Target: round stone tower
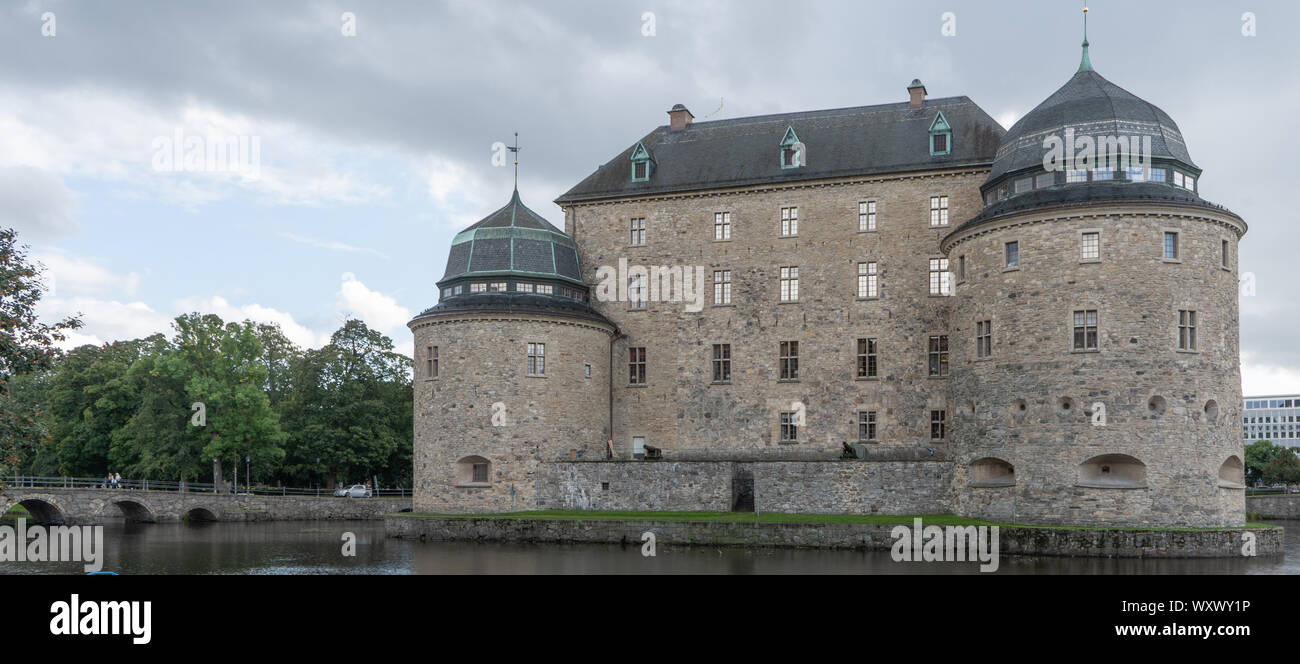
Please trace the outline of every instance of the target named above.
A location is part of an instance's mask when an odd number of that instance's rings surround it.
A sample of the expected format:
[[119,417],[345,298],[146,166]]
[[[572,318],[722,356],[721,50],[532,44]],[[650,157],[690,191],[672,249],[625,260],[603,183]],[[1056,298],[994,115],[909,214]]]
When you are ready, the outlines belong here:
[[581,455],[603,455],[609,432],[610,342],[616,327],[588,306],[589,291],[582,279],[573,240],[520,202],[517,189],[508,204],[453,238],[437,305],[419,314],[408,324],[414,335],[414,511],[419,512],[486,512],[533,509],[542,501],[541,463]]
[[1248,227],[1239,216],[1198,196],[1201,171],[1192,161],[1177,125],[1165,112],[1106,80],[1092,69],[1085,40],[1082,66],[1065,85],[1014,125],[1004,137],[982,190],[985,208],[945,237],[941,245],[956,273],[951,345],[954,366],[950,383],[955,458],[954,497],[959,515],[1040,524],[1172,527],[1234,526],[1244,524],[1243,450],[1240,433],[1241,388],[1238,345],[1237,243]]

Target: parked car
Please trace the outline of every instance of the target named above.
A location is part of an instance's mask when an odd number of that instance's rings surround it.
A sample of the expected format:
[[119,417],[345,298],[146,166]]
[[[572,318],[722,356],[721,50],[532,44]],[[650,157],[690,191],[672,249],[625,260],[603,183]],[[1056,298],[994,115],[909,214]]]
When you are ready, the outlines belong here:
[[334,492],[334,496],[340,497],[359,498],[368,498],[373,496],[371,490],[364,486],[359,484],[346,488],[340,488]]

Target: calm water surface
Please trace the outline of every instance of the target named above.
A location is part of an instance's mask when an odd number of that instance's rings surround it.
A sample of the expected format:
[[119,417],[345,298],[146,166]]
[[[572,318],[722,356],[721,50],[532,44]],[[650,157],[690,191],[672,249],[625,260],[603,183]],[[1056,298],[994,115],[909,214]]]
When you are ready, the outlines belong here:
[[[542,545],[475,543],[424,543],[386,538],[380,521],[344,521],[336,522],[296,522],[177,524],[115,524],[105,526],[105,570],[125,574],[646,574],[955,574],[978,573],[978,563],[897,563],[886,552],[678,547],[658,546],[657,557],[642,557],[639,546],[597,545]],[[998,574],[1300,574],[1300,522],[1289,522],[1284,557],[1248,559],[1166,560],[1038,558],[1003,555]],[[81,563],[0,563],[0,574],[83,573]],[[356,557],[342,556],[342,536],[346,531],[356,535]]]

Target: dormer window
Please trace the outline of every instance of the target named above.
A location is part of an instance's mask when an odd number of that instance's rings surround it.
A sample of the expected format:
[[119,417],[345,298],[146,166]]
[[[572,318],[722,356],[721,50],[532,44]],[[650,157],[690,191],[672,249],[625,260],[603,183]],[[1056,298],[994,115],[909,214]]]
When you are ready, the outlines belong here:
[[806,148],[795,133],[792,126],[788,126],[780,145],[780,162],[783,169],[799,168],[807,165]]
[[938,112],[931,124],[929,130],[930,152],[931,156],[946,155],[950,153],[951,149],[951,127],[942,113]]
[[649,181],[652,170],[652,160],[649,153],[642,143],[638,142],[631,156],[631,178],[633,182]]

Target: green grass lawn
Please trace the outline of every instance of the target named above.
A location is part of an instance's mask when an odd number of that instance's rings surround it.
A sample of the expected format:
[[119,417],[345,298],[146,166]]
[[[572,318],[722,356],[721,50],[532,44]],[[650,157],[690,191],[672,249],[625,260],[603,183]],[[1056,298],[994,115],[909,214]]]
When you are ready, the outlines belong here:
[[19,518],[24,518],[31,517],[29,513],[22,505],[13,505],[7,512],[0,516]]
[[[1084,526],[1044,526],[993,522],[945,514],[895,515],[815,514],[710,512],[601,511],[564,510],[539,510],[517,512],[484,514],[447,514],[403,513],[395,516],[455,518],[484,518],[595,521],[600,520],[710,522],[733,523],[801,523],[805,524],[838,523],[885,525],[903,524],[910,525],[919,517],[924,525],[955,526],[975,525],[1030,528],[1093,530],[1155,530],[1186,531],[1219,530],[1215,528],[1115,528]],[[1268,524],[1248,523],[1247,528],[1271,528]]]

